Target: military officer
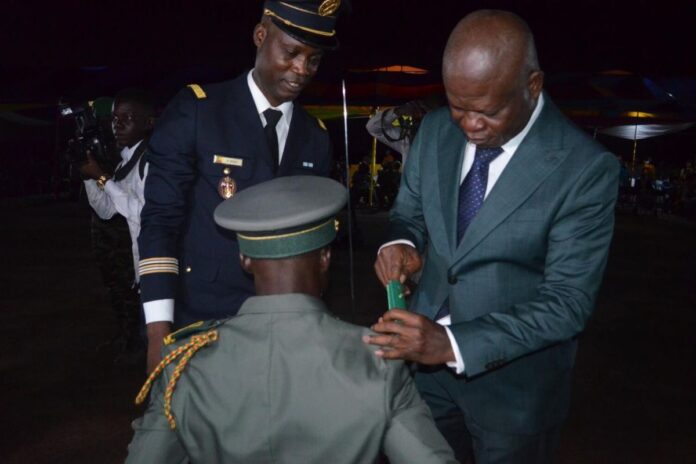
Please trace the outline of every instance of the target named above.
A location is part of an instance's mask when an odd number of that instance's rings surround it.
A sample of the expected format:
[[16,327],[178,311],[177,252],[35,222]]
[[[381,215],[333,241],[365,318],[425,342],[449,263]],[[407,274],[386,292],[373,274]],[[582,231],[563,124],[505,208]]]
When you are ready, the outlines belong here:
[[141,286],[148,336],[148,372],[159,360],[162,338],[170,332],[172,324],[180,326],[202,319],[218,318],[235,314],[242,303],[253,294],[253,282],[237,263],[238,247],[233,234],[217,227],[213,220],[213,210],[223,200],[255,184],[280,176],[299,174],[327,176],[331,165],[331,149],[325,126],[293,102],[317,71],[324,51],[337,47],[335,24],[338,15],[347,0],[265,0],[262,17],[252,33],[257,50],[254,69],[231,81],[206,86],[192,85],[182,90],[171,102],[158,123],[149,145],[149,167],[139,241]]
[[330,179],[310,176],[281,177],[244,190],[215,208],[215,220],[221,228],[237,231],[241,266],[254,276],[256,295],[247,299],[236,316],[225,320],[197,324],[170,335],[165,357],[148,380],[138,399],[142,401],[155,378],[150,404],[143,418],[134,422],[135,435],[129,447],[128,463],[192,462],[319,463],[373,463],[381,448],[393,463],[455,463],[451,450],[437,429],[404,364],[376,358],[360,338],[368,329],[343,322],[331,315],[320,298],[327,281],[331,253],[329,247],[337,231],[335,216],[348,199],[344,186]]

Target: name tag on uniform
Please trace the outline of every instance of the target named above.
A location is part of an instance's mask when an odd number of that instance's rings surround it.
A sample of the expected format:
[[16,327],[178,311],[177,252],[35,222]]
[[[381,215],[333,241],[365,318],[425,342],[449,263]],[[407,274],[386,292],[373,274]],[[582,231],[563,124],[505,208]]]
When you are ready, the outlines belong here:
[[213,163],[217,164],[221,164],[231,166],[236,166],[240,167],[243,166],[243,159],[239,158],[220,156],[222,155],[214,155]]
[[310,162],[304,162],[302,163],[303,167],[309,168],[313,168],[314,167],[314,163]]

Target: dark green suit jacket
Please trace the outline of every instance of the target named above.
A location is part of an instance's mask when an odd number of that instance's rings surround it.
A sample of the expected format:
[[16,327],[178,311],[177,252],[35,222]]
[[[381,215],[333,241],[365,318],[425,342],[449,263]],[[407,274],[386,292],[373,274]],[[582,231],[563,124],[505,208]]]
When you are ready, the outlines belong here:
[[487,429],[515,433],[534,433],[561,422],[566,415],[569,401],[570,375],[576,348],[574,337],[581,331],[592,312],[605,265],[613,230],[614,207],[617,193],[619,165],[613,155],[570,123],[546,96],[543,110],[499,178],[459,244],[456,238],[458,189],[466,137],[450,118],[447,107],[433,112],[424,119],[407,161],[400,191],[391,214],[390,239],[410,239],[421,252],[427,251],[422,277],[410,308],[432,318],[447,298],[452,316],[452,332],[459,345],[465,365],[465,374],[447,386],[453,399],[476,424]]
[[[176,431],[170,429],[163,411],[163,389],[174,367],[170,365],[153,389],[151,402],[145,416],[134,423],[135,435],[129,447],[128,463],[318,463],[372,463],[382,448],[392,463],[455,463],[451,450],[436,428],[428,408],[420,397],[404,364],[379,360],[361,340],[367,329],[336,320],[320,301],[304,294],[250,297],[242,306],[238,315],[218,327],[219,340],[195,353],[179,380],[173,397],[172,411],[177,423]],[[176,349],[184,340],[168,348]]]

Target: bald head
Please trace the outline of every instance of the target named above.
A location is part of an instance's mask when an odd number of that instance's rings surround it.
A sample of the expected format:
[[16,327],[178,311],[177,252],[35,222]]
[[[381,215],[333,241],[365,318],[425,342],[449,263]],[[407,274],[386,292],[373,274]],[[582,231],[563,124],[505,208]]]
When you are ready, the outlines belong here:
[[510,12],[495,10],[479,10],[464,17],[453,30],[448,40],[443,57],[443,75],[465,71],[469,76],[483,79],[510,73],[517,75],[526,75],[539,69],[537,54],[532,34],[526,23],[518,16]]
[[471,142],[483,146],[502,146],[524,128],[534,109],[543,84],[543,74],[540,70],[532,34],[525,22],[513,13],[494,10],[480,10],[467,16],[460,21],[450,35],[443,57],[443,80],[453,120],[457,123]]

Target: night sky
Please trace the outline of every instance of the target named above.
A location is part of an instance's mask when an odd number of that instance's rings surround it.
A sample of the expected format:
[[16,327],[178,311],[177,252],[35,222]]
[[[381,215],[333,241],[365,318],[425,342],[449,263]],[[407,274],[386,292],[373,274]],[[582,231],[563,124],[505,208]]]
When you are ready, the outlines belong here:
[[[542,67],[547,73],[624,69],[652,76],[696,75],[696,60],[693,53],[696,42],[696,1],[637,1],[628,2],[590,0],[581,2],[554,0],[517,1],[413,0],[353,0],[353,13],[339,22],[341,50],[326,57],[318,76],[339,75],[349,68],[391,64],[409,64],[439,71],[442,50],[448,34],[459,19],[467,13],[481,7],[508,9],[519,14],[528,21],[536,37]],[[191,66],[225,68],[230,77],[252,65],[254,52],[250,34],[261,13],[261,2],[254,0],[163,2],[56,2],[49,4],[5,0],[3,13],[0,69],[4,83],[0,96],[1,101],[13,100],[11,93],[29,95],[34,91],[41,93],[41,87],[56,71],[87,66],[106,66],[110,69],[128,68],[143,73],[163,75]],[[47,78],[34,82],[42,74]]]

